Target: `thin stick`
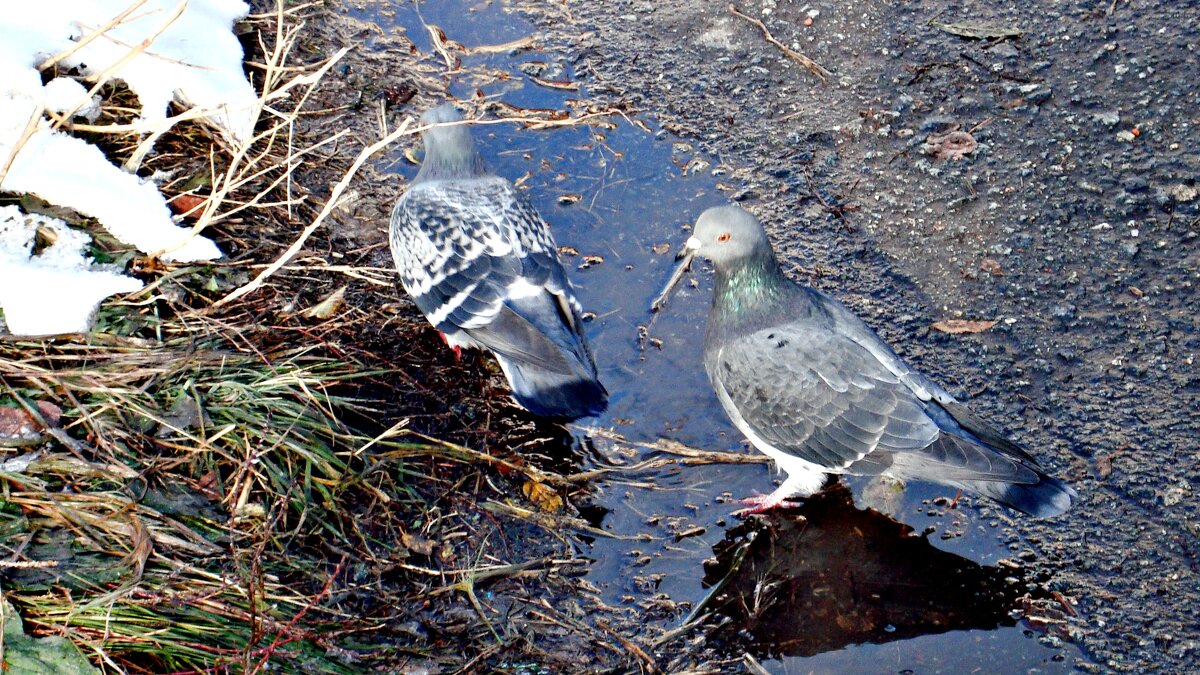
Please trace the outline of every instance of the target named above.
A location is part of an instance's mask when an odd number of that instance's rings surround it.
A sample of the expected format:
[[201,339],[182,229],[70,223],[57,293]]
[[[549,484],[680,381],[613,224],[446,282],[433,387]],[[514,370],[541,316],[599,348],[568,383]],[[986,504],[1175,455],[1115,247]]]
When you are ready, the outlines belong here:
[[57,122],[62,120],[62,126],[68,130],[92,133],[133,133],[137,134],[152,133],[162,133],[179,122],[195,119],[207,118],[223,110],[224,106],[211,108],[191,108],[176,115],[159,119],[145,120],[139,120],[129,123],[100,125],[82,124],[76,123],[62,115],[47,110],[48,115]]
[[693,257],[689,254],[686,262],[682,260],[676,265],[671,275],[666,284],[658,295],[653,300],[650,306],[650,311],[656,313],[662,309],[666,304],[675,288],[690,268]]
[[596,626],[616,639],[628,650],[642,661],[647,671],[652,674],[660,672],[654,660],[639,646],[618,633],[609,626],[606,622],[600,621],[595,621]]
[[338,203],[342,194],[347,188],[361,166],[372,156],[402,136],[409,134],[411,118],[407,118],[397,129],[386,137],[362,150],[354,162],[335,187],[318,216],[302,232],[295,242],[273,263],[254,279],[213,304],[209,310],[220,307],[260,288],[266,280],[291,260],[302,248],[309,237],[321,226],[328,215]]
[[[290,261],[301,249],[311,235],[318,229],[335,206],[353,178],[366,160],[402,136],[418,133],[425,129],[421,127],[410,129],[412,119],[408,118],[394,131],[376,143],[363,149],[354,162],[336,186],[316,219],[303,230],[295,242],[275,261],[250,282],[235,290],[206,309],[204,313],[210,312],[260,288],[266,280]],[[541,120],[511,119],[485,120],[465,120],[443,126],[500,124],[515,122],[536,122],[545,127],[573,126],[591,118],[609,116],[618,111],[607,110],[560,120]]]
[[[250,179],[245,176],[268,152],[270,145],[259,156],[252,158],[243,168],[242,163],[250,152],[251,147],[259,140],[271,137],[288,123],[284,120],[270,129],[259,134],[241,145],[236,151],[224,176],[213,181],[213,190],[208,200],[210,204],[192,228],[189,237],[172,248],[156,252],[155,255],[166,254],[183,246],[188,241],[210,225],[216,219],[218,208],[232,191]],[[340,49],[316,71],[310,75],[295,77],[278,89],[271,89],[269,94],[265,93],[260,101],[261,108],[255,116],[256,121],[261,114],[261,109],[268,109],[265,103],[279,94],[300,84],[308,84],[313,85],[300,97],[296,107],[297,112],[304,104],[315,86],[332,66],[350,51],[349,47]],[[275,81],[270,68],[264,86],[264,93]],[[212,307],[215,307],[233,298],[227,296]],[[284,58],[282,54],[274,53],[271,60]],[[341,131],[333,138],[326,141],[332,141],[341,135]],[[289,164],[289,172],[297,167]],[[278,47],[277,52],[284,48]]]
[[147,0],[136,0],[135,2],[100,28],[90,33],[67,49],[47,59],[38,66],[38,70],[43,71],[60,61],[67,58],[116,26],[122,23],[128,16],[147,2]]
[[766,40],[778,48],[787,56],[798,62],[823,82],[832,75],[829,71],[802,53],[795,50],[776,39],[762,21],[741,12],[735,5],[731,4],[728,10],[733,14],[754,24],[760,29]]
[[25,128],[2,165],[0,165],[0,184],[2,184],[4,179],[18,155],[24,146],[37,131],[44,111],[44,106],[40,103],[33,108],[30,118],[27,121]]
[[52,128],[56,130],[62,127],[66,121],[72,119],[77,111],[84,105],[92,100],[93,96],[118,72],[134,59],[146,51],[157,38],[178,20],[187,7],[189,0],[181,0],[163,24],[145,39],[124,55],[115,63],[95,77],[96,83],[69,109],[64,112],[61,118],[57,118]]

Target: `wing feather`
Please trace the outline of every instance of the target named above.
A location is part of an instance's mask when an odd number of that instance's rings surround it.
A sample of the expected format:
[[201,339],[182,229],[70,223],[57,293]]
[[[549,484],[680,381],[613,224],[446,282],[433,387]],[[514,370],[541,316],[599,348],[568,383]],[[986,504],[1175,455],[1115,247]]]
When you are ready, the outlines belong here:
[[792,325],[786,327],[786,339],[781,339],[784,328],[766,329],[731,341],[720,348],[710,377],[738,410],[740,419],[757,436],[778,449],[834,471],[844,470],[874,453],[893,453],[927,447],[939,437],[939,428],[913,401],[913,393],[869,352],[828,330]]
[[[441,181],[424,182],[411,186],[393,210],[390,232],[391,249],[403,286],[423,313],[443,332],[478,328],[492,322],[500,313],[509,288],[520,279],[556,295],[568,296],[570,304],[577,305],[557,258],[557,250],[547,224],[509,182],[499,177],[465,182]],[[557,277],[551,272],[556,267],[560,273]]]
[[[968,419],[960,404],[923,400],[896,369],[880,361],[872,351],[832,330],[797,323],[759,331],[733,340],[719,347],[709,375],[724,404],[737,409],[729,414],[753,438],[761,439],[775,450],[794,455],[833,472],[864,474],[888,473],[899,478],[923,478],[944,481],[1001,481],[1035,484],[1039,479],[1034,462],[1010,441],[996,449],[979,442],[950,419]],[[988,440],[1001,435],[988,427],[980,426]],[[969,421],[981,425],[973,415]]]

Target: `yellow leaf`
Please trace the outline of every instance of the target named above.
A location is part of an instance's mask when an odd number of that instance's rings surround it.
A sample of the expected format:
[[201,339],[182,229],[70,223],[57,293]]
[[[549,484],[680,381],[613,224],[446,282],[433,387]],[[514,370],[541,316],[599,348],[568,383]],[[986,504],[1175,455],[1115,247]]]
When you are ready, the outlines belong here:
[[543,483],[531,480],[524,483],[522,490],[525,496],[534,504],[542,510],[553,514],[562,508],[563,500],[555,490]]
[[347,286],[342,286],[321,301],[317,304],[304,310],[300,313],[302,317],[323,320],[331,318],[341,311],[345,303],[344,298]]

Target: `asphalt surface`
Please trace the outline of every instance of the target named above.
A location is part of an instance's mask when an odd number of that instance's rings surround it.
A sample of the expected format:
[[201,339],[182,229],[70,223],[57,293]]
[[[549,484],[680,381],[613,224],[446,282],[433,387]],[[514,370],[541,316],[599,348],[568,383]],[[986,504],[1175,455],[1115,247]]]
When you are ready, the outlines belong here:
[[[791,271],[817,270],[813,283],[845,300],[913,363],[1006,427],[1081,495],[1071,513],[1059,519],[1019,523],[1022,537],[1075,611],[1066,631],[1101,671],[1186,670],[1194,667],[1200,642],[1197,503],[1192,492],[1200,471],[1196,315],[1200,221],[1200,103],[1195,84],[1200,15],[1195,2],[1030,2],[1001,7],[982,2],[743,2],[738,10],[762,21],[773,38],[823,65],[832,75],[823,83],[723,3],[627,1],[534,10],[536,21],[555,31],[574,34],[576,70],[587,75],[590,93],[632,105],[732,169],[718,185],[762,218]],[[922,149],[933,136],[952,130],[967,131],[978,145],[962,159],[945,159]],[[928,329],[933,321],[956,318],[998,321],[977,335],[947,335]],[[1020,37],[973,39],[954,34],[980,30],[961,22],[983,20],[985,36],[1020,32]]]

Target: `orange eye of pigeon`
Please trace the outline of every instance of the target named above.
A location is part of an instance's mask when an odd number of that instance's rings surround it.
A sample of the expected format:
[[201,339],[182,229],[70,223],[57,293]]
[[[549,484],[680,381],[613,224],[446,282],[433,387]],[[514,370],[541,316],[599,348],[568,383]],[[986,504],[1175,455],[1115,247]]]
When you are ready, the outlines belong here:
[[728,241],[731,237],[730,233],[726,232],[720,234],[715,240],[720,243],[724,243]]

